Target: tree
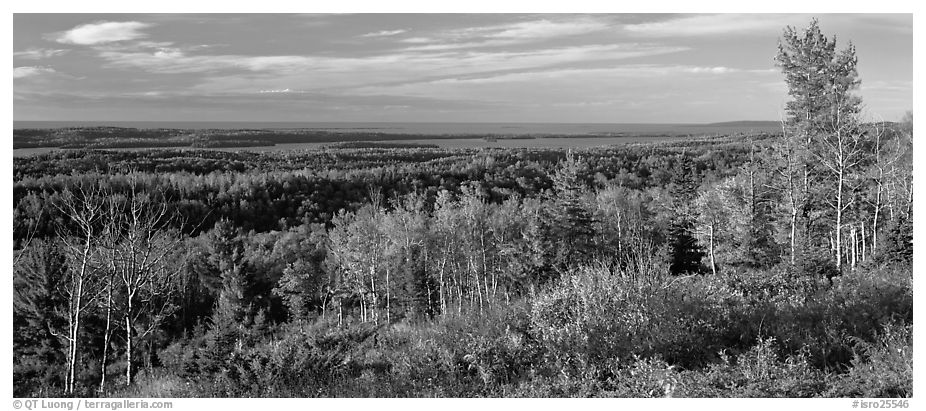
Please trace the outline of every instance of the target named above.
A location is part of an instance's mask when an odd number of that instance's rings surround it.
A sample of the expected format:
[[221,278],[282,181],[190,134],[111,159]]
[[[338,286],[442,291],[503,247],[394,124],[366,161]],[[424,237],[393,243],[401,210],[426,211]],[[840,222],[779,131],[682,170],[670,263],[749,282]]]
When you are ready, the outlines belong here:
[[664,225],[666,249],[669,266],[672,274],[682,274],[701,271],[701,265],[704,255],[695,236],[695,222],[692,207],[697,191],[695,179],[695,168],[690,156],[686,153],[682,153],[675,156],[667,189],[655,192],[659,195],[654,200],[658,216]]
[[377,290],[378,279],[384,268],[384,247],[387,241],[380,229],[379,222],[384,211],[377,205],[366,204],[355,213],[341,212],[331,220],[334,226],[329,232],[329,254],[332,259],[332,264],[339,273],[338,283],[360,301],[361,321],[372,320],[378,323],[378,312],[379,294]]
[[783,120],[782,125],[782,138],[772,145],[769,155],[769,162],[776,178],[771,178],[766,187],[781,193],[780,197],[788,199],[785,205],[789,229],[787,236],[789,245],[789,262],[792,267],[797,264],[799,251],[798,241],[801,212],[804,208],[806,191],[802,185],[805,181],[801,176],[803,165],[803,142],[796,133],[791,133]]
[[[418,193],[413,193],[401,198],[395,197],[392,202],[393,210],[383,216],[381,223],[383,232],[387,241],[386,257],[389,261],[386,266],[386,306],[387,322],[391,322],[392,304],[393,298],[392,293],[397,283],[405,296],[399,296],[399,300],[409,313],[433,313],[435,300],[431,298],[433,292],[431,282],[426,273],[428,262],[428,217],[424,212],[425,197]],[[394,274],[390,282],[390,273]]]
[[34,381],[44,387],[57,387],[62,381],[60,374],[60,366],[66,362],[65,351],[60,340],[53,335],[65,328],[67,319],[61,313],[68,303],[59,292],[67,270],[65,257],[60,246],[53,241],[38,239],[29,242],[27,246],[18,252],[14,262],[13,312],[14,322],[13,338],[14,344],[14,387],[30,387]]
[[[483,193],[476,184],[462,186],[457,210],[460,223],[460,229],[462,253],[465,260],[469,277],[467,283],[475,295],[480,314],[484,307],[490,300],[490,286],[488,280],[489,273],[493,270],[489,266],[490,254],[492,254],[488,221],[489,210]],[[497,284],[497,280],[492,282]]]
[[220,219],[215,225],[209,236],[207,244],[208,252],[208,265],[214,276],[218,277],[218,293],[212,315],[212,325],[206,336],[205,368],[213,370],[217,367],[224,367],[231,353],[242,348],[245,328],[253,317],[250,303],[251,279],[249,273],[250,268],[244,258],[244,245],[238,233],[238,229],[227,219]]
[[709,264],[712,274],[717,274],[717,263],[715,255],[715,245],[728,229],[730,216],[725,203],[726,197],[722,186],[717,186],[702,192],[695,200],[693,205],[696,213],[696,220],[698,228],[697,233],[707,239],[701,242],[707,244]]
[[280,236],[273,246],[273,253],[268,257],[285,264],[281,276],[272,290],[273,294],[281,298],[287,310],[288,317],[291,322],[299,322],[309,319],[310,314],[321,310],[322,314],[326,308],[328,294],[324,290],[329,284],[324,265],[326,254],[326,239],[323,227],[303,225],[291,229]]
[[887,197],[889,215],[891,220],[903,218],[907,221],[912,221],[913,201],[913,123],[912,112],[907,112],[902,119],[899,129],[895,131],[892,151],[896,152],[896,160],[889,163],[887,183],[888,199]]
[[57,234],[63,245],[67,269],[58,291],[67,303],[64,315],[67,319],[66,332],[52,331],[54,335],[67,343],[65,389],[66,394],[73,394],[76,389],[76,378],[77,360],[81,353],[80,338],[83,318],[94,306],[105,288],[101,273],[103,269],[98,262],[97,255],[99,248],[101,225],[106,216],[107,196],[106,191],[96,182],[82,182],[73,189],[66,189],[62,194],[60,203],[53,204],[67,219],[58,222]]
[[[137,343],[155,331],[176,308],[172,297],[178,286],[179,275],[184,265],[184,252],[178,248],[183,239],[175,232],[166,230],[172,219],[165,202],[155,202],[148,194],[136,192],[134,180],[131,192],[122,204],[113,200],[108,225],[108,239],[105,252],[110,260],[110,269],[118,284],[122,299],[121,314],[125,333],[126,355],[126,385],[132,385],[134,369],[134,355]],[[111,277],[108,283],[107,335],[109,331],[109,317],[113,295]],[[105,335],[103,340],[108,342],[109,336]],[[103,377],[105,383],[105,371]]]
[[613,255],[619,264],[629,260],[633,255],[642,251],[640,247],[648,239],[647,226],[647,211],[645,206],[646,200],[644,193],[640,191],[620,186],[609,185],[599,191],[596,195],[597,206],[595,219],[598,243],[595,247],[600,251],[608,250],[606,254]]
[[[438,295],[441,313],[447,313],[449,304],[453,297],[453,293],[449,290],[449,284],[451,280],[451,269],[454,257],[458,248],[458,233],[457,205],[452,198],[452,194],[446,190],[441,190],[437,195],[435,202],[432,221],[430,228],[435,245],[440,251],[437,258],[432,260],[437,265],[436,269],[438,277]],[[462,311],[462,299],[457,311]]]
[[[840,269],[843,254],[842,233],[845,212],[851,205],[848,184],[852,174],[860,163],[862,134],[858,118],[861,100],[851,93],[860,83],[857,77],[855,49],[851,42],[843,51],[836,52],[836,41],[823,35],[817,21],[813,20],[808,28],[801,31],[789,26],[784,30],[783,39],[779,44],[776,61],[784,74],[792,100],[786,104],[788,132],[799,135],[804,143],[802,149],[809,154],[801,165],[804,179],[803,190],[810,190],[813,174],[821,174],[813,160],[833,177],[826,201],[835,214],[833,228],[834,236],[833,247],[836,266]],[[806,217],[808,204],[804,204]]]
[[556,243],[556,254],[554,263],[558,269],[562,270],[571,265],[587,260],[592,257],[594,251],[595,221],[590,209],[589,202],[586,198],[587,186],[580,178],[580,173],[585,169],[586,165],[574,156],[570,150],[565,160],[561,162],[552,177],[553,185],[553,196],[549,210],[549,217],[550,238]]

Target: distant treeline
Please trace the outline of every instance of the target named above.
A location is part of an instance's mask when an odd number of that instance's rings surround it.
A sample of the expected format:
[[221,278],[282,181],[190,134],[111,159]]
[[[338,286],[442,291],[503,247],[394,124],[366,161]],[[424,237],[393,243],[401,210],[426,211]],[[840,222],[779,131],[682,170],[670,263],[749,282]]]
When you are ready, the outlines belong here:
[[216,129],[175,129],[167,128],[147,129],[116,127],[71,127],[65,128],[30,129],[13,129],[13,149],[52,147],[69,149],[146,148],[183,147],[210,148],[272,146],[278,144],[367,142],[436,139],[482,138],[493,141],[500,139],[570,138],[609,137],[668,137],[667,133],[650,134],[617,132],[613,133],[594,133],[574,135],[544,134],[422,134],[364,131],[338,131],[311,129],[242,129],[238,130]]
[[339,143],[328,145],[332,148],[435,148],[435,149],[440,147],[434,144],[416,143],[398,143],[384,142],[352,141],[348,142]]

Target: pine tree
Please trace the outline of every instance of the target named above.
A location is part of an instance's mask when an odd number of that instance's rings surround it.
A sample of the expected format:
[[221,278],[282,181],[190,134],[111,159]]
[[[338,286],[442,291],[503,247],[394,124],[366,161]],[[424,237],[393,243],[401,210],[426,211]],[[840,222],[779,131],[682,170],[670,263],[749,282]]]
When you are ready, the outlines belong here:
[[206,337],[207,344],[205,355],[207,361],[202,367],[209,369],[221,367],[231,353],[242,346],[242,338],[251,319],[249,300],[249,281],[246,264],[243,259],[244,245],[231,221],[223,219],[216,223],[212,233],[210,262],[221,278],[221,286],[212,317],[212,326]]
[[226,320],[232,323],[240,323],[246,319],[248,312],[248,298],[249,280],[246,268],[246,263],[243,258],[244,248],[243,244],[231,222],[227,220],[217,222],[213,232],[212,252],[210,259],[219,274],[222,283],[213,317],[217,320]]
[[271,291],[276,295],[282,298],[287,309],[290,321],[306,320],[319,306],[319,295],[325,281],[325,274],[321,269],[324,259],[324,254],[322,250],[316,249],[311,255],[289,264],[285,267],[276,287]]
[[701,262],[704,257],[704,254],[699,245],[697,240],[693,235],[694,227],[691,219],[687,218],[677,218],[670,226],[668,235],[669,243],[670,273],[675,274],[697,273],[701,271]]
[[907,264],[912,264],[913,256],[913,223],[902,214],[897,221],[891,226],[882,244],[879,254],[879,258],[883,261]]
[[669,221],[669,226],[667,235],[670,270],[673,274],[682,274],[700,271],[704,255],[695,236],[695,222],[692,214],[691,205],[697,193],[696,185],[693,175],[695,171],[692,161],[686,153],[677,155],[669,187],[669,193],[672,199],[672,215]]
[[[860,85],[856,68],[857,62],[854,46],[850,43],[845,49],[837,52],[835,38],[831,39],[822,34],[818,22],[814,19],[808,28],[800,32],[791,26],[786,28],[775,59],[784,74],[792,100],[786,104],[787,114],[786,133],[799,139],[798,166],[802,175],[801,215],[805,247],[821,246],[829,237],[828,231],[833,231],[833,257],[837,270],[840,269],[843,255],[842,233],[846,218],[846,212],[851,206],[852,189],[851,184],[852,176],[861,162],[863,134],[858,116],[861,108],[861,99],[851,93]],[[832,226],[817,233],[812,225],[815,210],[820,208],[817,204],[829,204],[829,212],[833,221]],[[815,187],[824,188],[822,192],[810,191]]]
[[586,184],[580,179],[580,173],[586,166],[570,152],[558,168],[552,177],[553,183],[553,197],[548,216],[549,236],[556,243],[553,263],[557,268],[563,269],[580,262],[587,261],[591,258],[594,251],[595,225],[594,218],[589,208],[589,203],[584,194],[587,190]]
[[65,362],[65,352],[60,340],[53,335],[54,330],[66,330],[66,318],[59,314],[65,311],[68,302],[57,292],[64,278],[65,258],[58,245],[42,240],[33,240],[25,250],[20,250],[14,265],[13,334],[14,356],[14,387],[30,387],[32,381],[45,387],[60,387],[62,382],[60,368]]

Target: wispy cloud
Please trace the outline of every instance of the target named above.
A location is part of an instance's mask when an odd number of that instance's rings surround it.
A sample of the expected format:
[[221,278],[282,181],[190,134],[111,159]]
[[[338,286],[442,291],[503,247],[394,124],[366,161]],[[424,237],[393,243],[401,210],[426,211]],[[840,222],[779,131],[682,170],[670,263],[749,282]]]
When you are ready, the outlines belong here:
[[[685,100],[694,99],[709,101],[716,106],[733,97],[747,94],[749,88],[742,85],[767,79],[771,74],[766,71],[734,67],[661,64],[619,64],[612,63],[593,67],[584,66],[540,68],[498,73],[482,73],[398,84],[387,84],[364,86],[341,90],[341,94],[356,96],[373,95],[407,96],[425,98],[448,96],[476,101],[482,101],[501,107],[518,107],[541,110],[553,107],[576,111],[575,115],[612,116],[619,112],[621,117],[647,110],[665,110],[669,106],[681,106]],[[705,88],[714,92],[705,94]]]
[[385,30],[374,32],[372,32],[361,35],[361,37],[371,38],[372,37],[389,37],[399,35],[407,32],[407,30],[401,29],[395,30]]
[[38,60],[58,56],[65,54],[69,50],[57,49],[32,48],[22,51],[17,51],[13,53],[14,58],[28,59],[33,60]]
[[705,67],[701,66],[696,66],[692,67],[684,67],[683,71],[688,73],[701,74],[723,74],[742,73],[765,74],[774,74],[779,72],[775,68],[764,69],[744,69],[721,66],[709,66]]
[[602,79],[655,79],[668,77],[699,76],[744,75],[758,75],[761,79],[762,75],[773,74],[775,70],[757,70],[718,66],[658,65],[650,64],[632,64],[590,68],[582,67],[550,68],[546,69],[531,69],[520,71],[494,72],[486,72],[473,74],[410,82],[401,84],[387,84],[371,87],[365,89],[381,92],[391,87],[410,85],[458,85],[469,86],[481,84],[541,83],[552,80],[580,78],[584,80],[597,78]]
[[53,68],[49,67],[33,66],[24,66],[20,67],[15,67],[13,70],[13,78],[18,79],[40,75],[45,74],[55,73],[56,72]]
[[148,36],[142,30],[152,26],[151,24],[134,21],[122,22],[113,22],[104,21],[77,26],[55,36],[55,40],[61,43],[83,45],[93,45],[139,39]]
[[587,16],[552,19],[548,18],[483,26],[469,27],[444,31],[436,34],[438,38],[463,40],[484,39],[510,39],[537,40],[585,34],[603,30],[608,28],[609,24],[599,19]]
[[525,21],[494,25],[470,27],[436,32],[429,36],[405,38],[402,42],[413,44],[423,44],[408,49],[421,51],[434,50],[445,50],[505,46],[546,41],[551,39],[582,35],[602,31],[611,27],[607,22],[587,16],[556,20],[546,19]]
[[625,25],[623,30],[636,35],[654,37],[694,36],[704,36],[754,32],[763,33],[779,33],[781,28],[793,22],[795,16],[756,14],[716,14],[714,15],[699,15],[682,17],[661,21]]
[[[408,81],[434,76],[459,76],[487,71],[536,69],[545,66],[615,60],[679,52],[687,48],[678,47],[632,44],[604,44],[543,48],[521,51],[414,52],[402,51],[357,57],[283,55],[279,56],[259,56],[190,54],[178,48],[154,48],[143,51],[105,50],[98,54],[108,62],[108,67],[140,69],[148,72],[169,74],[186,73],[263,73],[271,81],[284,76],[301,84],[324,85],[335,87],[386,81]],[[245,82],[256,81],[253,77],[246,77]],[[275,89],[280,87],[269,86],[263,89]],[[212,75],[214,79],[229,80]]]
[[180,48],[160,48],[150,51],[127,51],[109,50],[100,52],[99,56],[108,62],[108,67],[123,68],[134,68],[153,73],[175,74],[182,73],[203,73],[232,70],[237,71],[277,71],[306,70],[317,66],[318,59],[304,56],[254,56],[232,55],[190,55]]

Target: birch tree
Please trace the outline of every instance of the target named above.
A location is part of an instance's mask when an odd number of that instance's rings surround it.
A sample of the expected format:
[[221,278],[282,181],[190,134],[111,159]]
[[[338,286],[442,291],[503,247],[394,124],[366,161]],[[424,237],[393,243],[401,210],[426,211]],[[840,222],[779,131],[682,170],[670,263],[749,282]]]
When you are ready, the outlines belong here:
[[818,177],[828,174],[827,182],[829,187],[825,202],[834,213],[834,258],[837,268],[841,268],[843,248],[842,233],[845,212],[851,205],[847,191],[850,177],[860,163],[862,134],[860,127],[859,115],[861,99],[851,93],[861,84],[857,77],[855,49],[851,43],[843,50],[836,52],[836,41],[823,35],[817,21],[813,20],[808,28],[800,31],[790,26],[786,28],[775,59],[784,74],[792,100],[787,103],[788,125],[791,131],[801,136],[809,159],[800,165],[803,170],[804,190],[810,190],[812,174],[816,173]]
[[76,391],[76,370],[82,346],[80,339],[82,321],[87,313],[95,306],[104,289],[101,279],[102,268],[95,257],[99,250],[99,237],[107,205],[105,192],[97,182],[90,183],[82,182],[73,189],[65,189],[62,194],[62,201],[54,205],[67,219],[60,222],[56,229],[57,235],[62,243],[67,263],[64,279],[60,284],[59,292],[67,303],[63,315],[66,319],[67,325],[65,332],[53,331],[54,335],[66,343],[65,392],[70,395]]
[[137,342],[151,334],[176,307],[170,297],[175,290],[182,267],[182,250],[178,248],[182,240],[181,236],[165,229],[172,219],[165,202],[155,203],[148,194],[136,192],[134,185],[123,209],[112,210],[116,241],[111,244],[111,265],[123,299],[120,309],[124,331],[126,366],[126,385],[132,384],[134,372],[134,354]]

